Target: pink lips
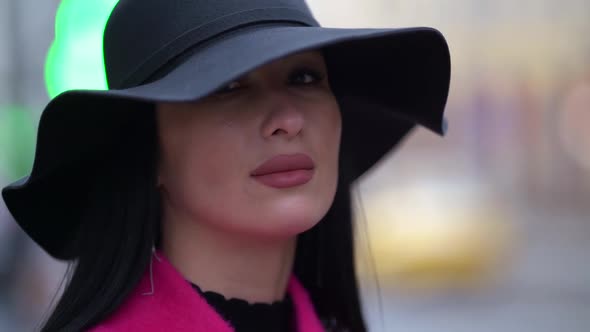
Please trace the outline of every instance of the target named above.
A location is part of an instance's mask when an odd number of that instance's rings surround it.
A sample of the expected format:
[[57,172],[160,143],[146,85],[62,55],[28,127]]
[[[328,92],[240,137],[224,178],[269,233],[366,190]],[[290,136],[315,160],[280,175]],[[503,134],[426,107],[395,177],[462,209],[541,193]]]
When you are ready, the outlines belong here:
[[306,154],[299,153],[288,155],[278,155],[268,160],[254,170],[251,174],[253,178],[268,186],[276,188],[286,188],[304,184],[312,179],[315,166],[313,160]]

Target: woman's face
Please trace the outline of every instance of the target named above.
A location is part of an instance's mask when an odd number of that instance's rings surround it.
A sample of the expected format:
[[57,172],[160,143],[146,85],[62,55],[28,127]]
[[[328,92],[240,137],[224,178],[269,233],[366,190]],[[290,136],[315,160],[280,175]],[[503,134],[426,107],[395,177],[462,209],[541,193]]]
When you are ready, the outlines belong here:
[[[234,81],[221,90],[193,103],[158,104],[157,109],[160,148],[159,175],[158,179],[166,209],[172,209],[174,214],[222,230],[258,236],[283,237],[295,235],[312,227],[325,215],[333,201],[337,184],[341,120],[339,107],[328,83],[326,67],[321,52],[311,51],[285,57],[261,67]],[[254,171],[275,156],[305,154],[313,161],[313,170],[307,163],[297,164],[296,158],[286,160],[286,169],[265,170]]]

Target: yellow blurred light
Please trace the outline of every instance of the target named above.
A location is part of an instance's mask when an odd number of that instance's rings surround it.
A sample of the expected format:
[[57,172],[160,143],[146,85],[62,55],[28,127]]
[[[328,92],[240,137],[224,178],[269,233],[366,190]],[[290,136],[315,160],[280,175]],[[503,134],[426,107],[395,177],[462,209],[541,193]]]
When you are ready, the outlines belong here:
[[[484,199],[481,195],[442,188],[436,190],[426,187],[419,187],[381,193],[365,202],[364,211],[366,215],[370,247],[376,261],[376,271],[382,280],[405,289],[435,289],[479,285],[491,277],[498,262],[507,248],[510,230],[506,222],[507,216]],[[365,269],[361,273],[368,273]]]

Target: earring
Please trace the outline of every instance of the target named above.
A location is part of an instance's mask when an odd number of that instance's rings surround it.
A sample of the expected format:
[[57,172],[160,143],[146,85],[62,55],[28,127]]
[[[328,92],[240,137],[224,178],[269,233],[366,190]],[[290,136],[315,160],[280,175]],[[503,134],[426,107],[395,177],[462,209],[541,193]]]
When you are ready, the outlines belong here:
[[153,260],[154,256],[158,261],[161,261],[156,252],[155,247],[156,246],[152,245],[152,252],[150,256],[149,268],[150,282],[151,288],[150,292],[145,292],[141,294],[145,296],[150,296],[154,294],[155,293],[153,275]]

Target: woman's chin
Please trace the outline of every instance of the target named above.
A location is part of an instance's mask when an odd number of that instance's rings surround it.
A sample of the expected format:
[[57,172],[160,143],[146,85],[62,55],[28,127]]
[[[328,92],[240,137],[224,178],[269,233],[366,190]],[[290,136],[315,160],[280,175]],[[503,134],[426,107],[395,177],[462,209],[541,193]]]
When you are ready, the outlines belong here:
[[310,229],[317,225],[321,218],[314,214],[304,211],[308,213],[302,213],[302,211],[291,211],[287,212],[282,212],[258,217],[256,223],[247,222],[247,226],[241,225],[240,230],[235,230],[241,232],[245,235],[251,235],[257,238],[288,238],[293,237]]
[[304,198],[288,199],[276,203],[269,209],[270,213],[267,215],[274,216],[279,216],[288,223],[294,223],[288,220],[303,222],[305,220],[315,223],[324,217],[331,205],[332,201],[326,199],[311,197],[302,197]]
[[268,229],[272,230],[281,235],[297,235],[310,229],[319,223],[325,214],[324,210],[320,211],[316,208],[308,207],[309,208],[291,209],[284,209],[273,214],[274,217],[267,219],[268,223],[265,223]]
[[254,201],[241,208],[211,211],[205,219],[214,221],[216,228],[223,229],[232,233],[259,238],[264,237],[284,238],[295,236],[312,228],[324,217],[332,203],[332,199],[310,195],[294,195],[287,197],[277,197],[271,200],[262,201]]

